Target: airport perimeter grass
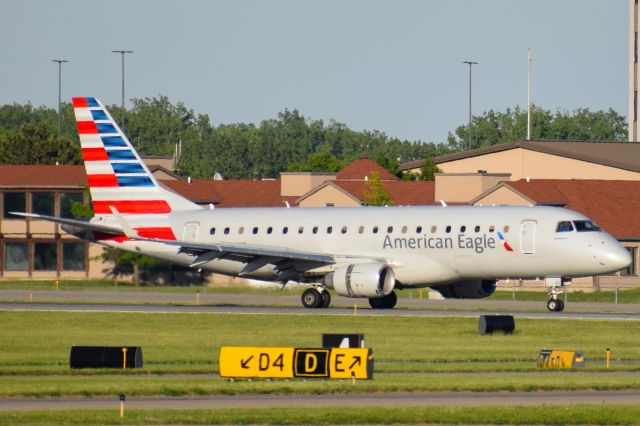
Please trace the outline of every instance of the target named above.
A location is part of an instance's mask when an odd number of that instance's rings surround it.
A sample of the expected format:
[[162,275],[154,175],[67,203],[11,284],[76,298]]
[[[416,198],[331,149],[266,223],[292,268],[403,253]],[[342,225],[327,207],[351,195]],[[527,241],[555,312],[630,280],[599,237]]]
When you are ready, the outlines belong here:
[[[631,370],[640,370],[640,354],[637,341],[640,330],[639,321],[597,321],[530,319],[517,319],[515,335],[478,335],[476,318],[346,316],[222,314],[183,314],[1,311],[0,396],[23,396],[112,395],[122,393],[134,395],[193,395],[255,393],[322,393],[433,390],[477,390],[600,389],[640,389],[640,374],[622,374]],[[375,350],[375,380],[358,382],[355,387],[350,381],[228,381],[216,376],[220,345],[319,347],[323,332],[364,332],[367,345]],[[74,345],[142,345],[145,367],[138,370],[71,370],[68,365],[69,350]],[[537,372],[536,362],[539,349],[581,349],[588,361],[584,372]],[[604,371],[604,350],[611,347],[613,358],[613,369]]]
[[120,419],[116,403],[113,410],[49,411],[0,413],[0,424],[37,424],[102,425],[121,424],[125,425],[204,424],[361,424],[521,424],[572,425],[591,424],[630,425],[637,424],[640,417],[640,407],[636,405],[608,405],[538,406],[462,407],[370,407],[304,408],[185,410],[127,410],[124,417]]

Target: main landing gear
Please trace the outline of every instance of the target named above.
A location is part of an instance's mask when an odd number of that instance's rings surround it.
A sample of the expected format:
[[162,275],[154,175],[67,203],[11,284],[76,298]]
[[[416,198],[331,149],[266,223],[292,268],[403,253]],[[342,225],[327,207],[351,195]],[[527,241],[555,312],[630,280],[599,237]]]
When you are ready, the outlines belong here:
[[551,287],[549,293],[550,298],[547,303],[547,307],[549,311],[554,312],[562,312],[565,306],[564,301],[558,298],[559,294],[563,293],[563,290],[557,291],[555,287]]
[[330,305],[331,301],[331,296],[328,290],[323,288],[320,289],[313,287],[305,290],[303,293],[301,298],[303,306],[307,308],[326,308]]
[[[322,287],[312,287],[305,290],[302,295],[301,298],[302,303],[305,308],[327,308],[331,302],[331,296],[328,290]],[[376,309],[390,309],[394,308],[397,302],[397,296],[395,292],[392,292],[387,295],[380,298],[370,298],[369,301],[371,308]]]

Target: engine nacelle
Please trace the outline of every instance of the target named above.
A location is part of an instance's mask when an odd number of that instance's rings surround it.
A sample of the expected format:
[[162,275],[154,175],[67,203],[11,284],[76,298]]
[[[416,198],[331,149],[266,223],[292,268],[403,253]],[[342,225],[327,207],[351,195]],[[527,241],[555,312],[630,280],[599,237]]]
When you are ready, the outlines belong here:
[[431,286],[431,288],[439,292],[444,298],[469,299],[478,299],[487,297],[493,294],[496,289],[496,280],[468,280],[447,284],[445,285]]
[[335,290],[339,295],[349,297],[356,297],[377,298],[385,296],[391,293],[395,286],[395,275],[392,269],[384,263],[376,262],[364,263],[351,264],[338,267],[335,271],[325,276],[323,282],[326,287]]

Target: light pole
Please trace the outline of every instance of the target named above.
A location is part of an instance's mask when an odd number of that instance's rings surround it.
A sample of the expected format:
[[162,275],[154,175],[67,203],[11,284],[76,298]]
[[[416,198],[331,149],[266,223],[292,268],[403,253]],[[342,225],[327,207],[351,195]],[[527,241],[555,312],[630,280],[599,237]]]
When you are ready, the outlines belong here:
[[125,123],[124,119],[125,113],[124,105],[125,95],[125,55],[129,53],[131,54],[135,52],[128,50],[113,50],[112,53],[120,53],[122,58],[122,93],[121,116],[121,126],[123,133],[125,129]]
[[472,145],[472,66],[478,64],[478,62],[470,61],[461,62],[469,65],[469,112],[468,135],[468,144],[467,148],[471,149]]
[[58,63],[58,78],[59,82],[58,87],[58,139],[59,141],[61,138],[61,69],[62,63],[65,63],[69,61],[67,60],[59,59],[55,59],[51,61],[54,62]]

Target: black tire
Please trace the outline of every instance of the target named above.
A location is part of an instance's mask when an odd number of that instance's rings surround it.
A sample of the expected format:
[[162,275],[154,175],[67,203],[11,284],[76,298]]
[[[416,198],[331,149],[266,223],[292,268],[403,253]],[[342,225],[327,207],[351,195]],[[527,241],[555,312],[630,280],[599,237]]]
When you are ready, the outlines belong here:
[[397,296],[394,291],[387,295],[380,298],[370,298],[369,301],[371,308],[376,309],[390,309],[394,308],[397,302]]
[[382,299],[380,298],[369,298],[369,303],[371,308],[374,309],[382,309]]
[[304,307],[309,308],[319,308],[322,304],[323,299],[321,293],[317,289],[313,288],[309,288],[303,292],[301,299]]
[[324,290],[321,294],[322,299],[321,308],[328,308],[331,302],[331,296],[328,290]]
[[564,309],[565,305],[563,300],[557,300],[557,305],[556,312],[562,312]]
[[555,299],[549,299],[547,303],[547,309],[552,312],[557,312],[559,304],[558,303],[559,301]]

